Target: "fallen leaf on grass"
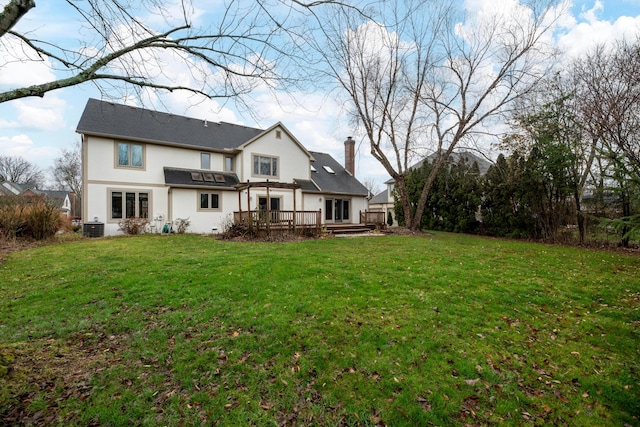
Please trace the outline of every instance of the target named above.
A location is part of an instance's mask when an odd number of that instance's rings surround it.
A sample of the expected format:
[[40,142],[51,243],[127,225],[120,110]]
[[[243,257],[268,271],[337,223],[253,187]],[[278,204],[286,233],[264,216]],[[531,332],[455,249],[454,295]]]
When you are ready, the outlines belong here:
[[430,402],[425,398],[421,396],[418,396],[417,399],[422,408],[425,412],[429,412],[432,410],[432,406]]
[[474,386],[480,381],[480,378],[475,378],[477,379],[470,379],[464,380],[464,381],[467,385]]

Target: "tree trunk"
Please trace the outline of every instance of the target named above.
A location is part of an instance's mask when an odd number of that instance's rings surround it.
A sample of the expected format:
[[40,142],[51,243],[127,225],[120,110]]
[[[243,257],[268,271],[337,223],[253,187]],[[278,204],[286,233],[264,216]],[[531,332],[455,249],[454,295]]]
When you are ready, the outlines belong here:
[[580,195],[578,191],[574,191],[574,198],[576,213],[577,224],[579,233],[579,244],[583,244],[585,240],[585,231],[584,216],[581,211]]

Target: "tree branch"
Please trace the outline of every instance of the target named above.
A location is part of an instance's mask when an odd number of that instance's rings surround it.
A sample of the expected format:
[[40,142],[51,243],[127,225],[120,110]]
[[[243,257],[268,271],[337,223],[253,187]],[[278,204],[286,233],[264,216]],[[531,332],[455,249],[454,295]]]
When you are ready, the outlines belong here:
[[34,0],[10,0],[0,15],[0,37],[4,36],[28,11],[36,6]]

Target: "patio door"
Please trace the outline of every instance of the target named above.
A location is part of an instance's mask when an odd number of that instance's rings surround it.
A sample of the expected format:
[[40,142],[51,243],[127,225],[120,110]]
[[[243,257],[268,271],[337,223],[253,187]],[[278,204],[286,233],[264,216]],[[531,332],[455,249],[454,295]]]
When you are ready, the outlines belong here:
[[335,223],[339,223],[350,219],[350,199],[326,199],[325,204],[325,221],[331,221],[331,220]]
[[[269,209],[271,211],[279,211],[280,209],[280,198],[276,197],[272,197],[270,198]],[[261,196],[258,199],[259,206],[259,210],[264,211],[268,210],[267,209],[267,197]]]
[[[273,222],[277,221],[278,219],[280,208],[280,203],[281,199],[278,197],[271,197],[269,205],[270,215],[270,221]],[[267,208],[267,197],[263,196],[259,196],[258,199],[259,210],[263,219],[266,214]]]

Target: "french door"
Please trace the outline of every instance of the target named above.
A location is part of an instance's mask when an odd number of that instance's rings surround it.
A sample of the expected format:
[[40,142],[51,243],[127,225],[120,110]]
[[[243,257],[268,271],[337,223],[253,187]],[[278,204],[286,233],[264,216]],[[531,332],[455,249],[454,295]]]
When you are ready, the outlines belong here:
[[330,222],[339,223],[350,219],[350,199],[325,199],[325,221]]

